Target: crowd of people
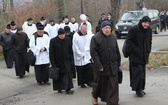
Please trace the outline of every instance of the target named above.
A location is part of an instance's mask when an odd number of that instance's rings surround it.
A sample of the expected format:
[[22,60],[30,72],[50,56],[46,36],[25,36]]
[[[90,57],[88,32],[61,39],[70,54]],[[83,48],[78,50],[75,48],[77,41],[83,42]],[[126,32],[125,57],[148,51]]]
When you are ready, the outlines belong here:
[[[121,59],[117,39],[112,33],[113,27],[113,21],[111,13],[107,13],[107,18],[103,12],[97,26],[95,35],[93,35],[91,22],[86,14],[80,14],[81,23],[76,22],[75,18],[71,18],[70,22],[68,16],[62,17],[62,23],[58,24],[53,20],[50,20],[48,24],[45,17],[41,17],[39,23],[38,21],[35,25],[32,18],[28,18],[26,22],[24,22],[22,26],[17,26],[16,28],[16,23],[13,21],[7,25],[4,32],[0,36],[0,44],[3,48],[3,53],[7,68],[13,68],[13,62],[15,62],[15,67],[16,75],[23,79],[26,72],[29,72],[30,65],[28,61],[27,51],[30,50],[32,51],[36,58],[35,64],[34,66],[36,82],[40,85],[50,85],[49,76],[49,67],[55,67],[59,68],[59,78],[56,80],[53,79],[52,83],[54,91],[58,91],[58,93],[62,93],[64,91],[68,94],[74,94],[73,86],[73,78],[77,78],[77,85],[82,88],[93,87],[92,96],[92,105],[98,105],[98,98],[101,98],[101,101],[105,102],[109,105],[118,105],[119,101],[119,91],[118,72],[120,68]],[[139,22],[138,26],[134,27],[129,33],[128,37],[129,36],[126,40],[127,46],[128,51],[127,52],[130,59],[130,80],[131,86],[133,91],[136,91],[137,96],[141,97],[146,94],[143,90],[145,89],[145,66],[148,62],[148,58],[151,48],[151,30],[149,26],[150,24],[150,17],[145,17]],[[139,56],[135,55],[135,52],[138,53]],[[145,37],[146,42],[142,41]],[[136,78],[135,75],[140,75]]]

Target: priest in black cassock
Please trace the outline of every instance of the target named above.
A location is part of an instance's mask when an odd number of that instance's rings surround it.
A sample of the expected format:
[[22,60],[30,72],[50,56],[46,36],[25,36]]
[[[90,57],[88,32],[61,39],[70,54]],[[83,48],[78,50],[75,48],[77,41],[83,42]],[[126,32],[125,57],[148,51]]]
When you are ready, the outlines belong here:
[[119,99],[119,95],[118,76],[118,72],[121,60],[120,54],[118,46],[116,37],[112,34],[111,33],[111,23],[107,21],[103,21],[101,25],[101,30],[92,37],[90,50],[96,72],[95,82],[93,88],[93,93],[92,91],[93,97],[92,102],[94,105],[98,105],[98,97],[102,99],[100,100],[107,103],[107,105],[118,105]]
[[[70,32],[70,27],[69,26],[65,26],[64,28],[65,32],[65,36],[70,38],[71,40],[71,44],[72,42],[74,33],[72,32]],[[72,72],[73,78],[76,78],[76,68],[75,70],[74,60],[70,63],[72,63],[72,65],[74,65],[72,68],[72,69],[73,74]]]
[[25,76],[25,71],[28,70],[27,61],[27,49],[29,45],[29,39],[26,33],[23,32],[23,28],[21,27],[17,27],[17,31],[12,37],[12,43],[14,51],[15,65],[16,76],[20,76],[18,77],[23,78],[24,74]]
[[11,38],[13,35],[13,34],[10,29],[11,29],[10,24],[8,24],[5,29],[5,33],[4,31],[0,36],[0,45],[2,46],[3,50],[4,59],[6,64],[7,68],[12,68],[13,67],[14,55],[13,49],[12,45]]
[[51,39],[50,44],[49,50],[50,54],[50,61],[52,66],[54,67],[58,67],[59,69],[59,78],[58,80],[54,80],[53,78],[53,90],[58,90],[58,93],[62,93],[62,90],[66,90],[66,94],[73,94],[74,91],[70,89],[74,88],[73,87],[72,78],[72,69],[71,71],[72,66],[73,66],[71,62],[72,62],[73,58],[72,49],[71,41],[70,38],[69,38],[65,36],[65,32],[61,27],[58,31],[58,36],[55,36],[57,37]]

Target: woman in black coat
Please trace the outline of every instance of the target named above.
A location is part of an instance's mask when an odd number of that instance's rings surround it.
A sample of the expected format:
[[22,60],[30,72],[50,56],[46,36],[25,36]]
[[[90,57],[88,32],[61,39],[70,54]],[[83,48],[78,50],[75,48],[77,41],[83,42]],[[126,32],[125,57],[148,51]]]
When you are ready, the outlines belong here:
[[59,93],[62,93],[62,90],[66,90],[67,95],[68,94],[72,94],[74,91],[70,89],[73,88],[72,77],[72,72],[71,67],[73,66],[72,64],[73,58],[72,47],[70,38],[66,37],[65,36],[65,32],[61,27],[58,31],[58,36],[52,39],[51,38],[49,50],[50,58],[51,65],[54,67],[58,67],[59,69],[59,79],[57,80],[53,80],[53,90],[58,90]]

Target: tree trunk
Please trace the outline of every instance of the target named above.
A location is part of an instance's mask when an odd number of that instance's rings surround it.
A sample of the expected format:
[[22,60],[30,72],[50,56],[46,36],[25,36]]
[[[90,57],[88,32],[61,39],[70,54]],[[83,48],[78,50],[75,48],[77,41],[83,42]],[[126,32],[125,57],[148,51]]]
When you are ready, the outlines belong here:
[[3,13],[5,13],[6,12],[7,4],[6,0],[2,0],[3,6]]
[[12,12],[14,9],[14,4],[13,0],[10,0],[10,6]]
[[61,22],[62,17],[64,17],[66,13],[64,12],[66,12],[65,7],[65,0],[58,0],[58,16]]
[[111,0],[111,11],[113,20],[114,22],[114,26],[118,20],[119,16],[120,8],[120,4],[121,0]]
[[83,0],[81,0],[81,14],[85,13],[83,11]]

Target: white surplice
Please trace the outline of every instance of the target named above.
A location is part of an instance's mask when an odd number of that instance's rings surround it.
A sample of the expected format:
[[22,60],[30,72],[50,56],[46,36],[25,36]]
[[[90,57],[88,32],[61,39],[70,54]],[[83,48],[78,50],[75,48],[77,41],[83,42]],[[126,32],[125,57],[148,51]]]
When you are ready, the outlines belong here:
[[[35,65],[49,64],[49,47],[50,39],[48,35],[44,34],[43,35],[42,37],[37,37],[36,42],[36,46],[35,44],[35,40],[34,36],[31,37],[30,42],[29,44],[30,48],[33,52],[36,57],[36,60]],[[40,49],[42,48],[45,47],[46,49],[46,51],[41,52]]]
[[75,66],[82,66],[87,64],[90,63],[91,56],[90,55],[90,45],[91,39],[93,35],[88,29],[88,31],[86,35],[84,35],[80,36],[77,31],[76,33],[75,33],[73,37],[73,50],[74,56]]

